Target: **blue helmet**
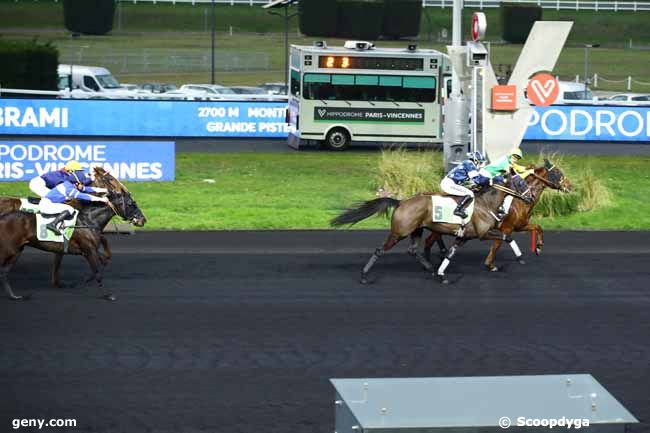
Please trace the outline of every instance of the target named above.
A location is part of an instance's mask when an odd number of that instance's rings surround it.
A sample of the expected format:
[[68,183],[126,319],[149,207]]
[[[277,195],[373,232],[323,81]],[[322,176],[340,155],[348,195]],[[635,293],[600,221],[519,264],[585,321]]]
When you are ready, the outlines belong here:
[[482,153],[478,151],[474,151],[476,152],[471,152],[467,154],[468,158],[474,162],[478,165],[486,162],[486,160]]

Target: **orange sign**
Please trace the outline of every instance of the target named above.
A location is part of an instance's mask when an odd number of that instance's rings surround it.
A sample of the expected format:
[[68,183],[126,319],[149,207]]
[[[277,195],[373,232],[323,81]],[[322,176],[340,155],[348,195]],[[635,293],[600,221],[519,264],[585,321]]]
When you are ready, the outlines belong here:
[[492,88],[492,110],[497,111],[513,111],[517,110],[517,98],[516,91],[517,89],[515,85],[497,85]]
[[538,73],[531,78],[527,87],[527,96],[531,103],[537,106],[549,106],[557,100],[559,93],[559,84],[555,77],[547,73]]

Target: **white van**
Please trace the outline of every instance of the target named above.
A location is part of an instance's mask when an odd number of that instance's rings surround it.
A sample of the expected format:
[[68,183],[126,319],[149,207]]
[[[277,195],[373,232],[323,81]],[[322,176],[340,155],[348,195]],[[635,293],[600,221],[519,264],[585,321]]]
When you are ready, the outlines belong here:
[[565,81],[559,81],[560,93],[556,102],[554,103],[557,105],[580,104],[593,104],[598,101],[598,98],[593,95],[591,91],[587,88],[584,83],[580,83]]
[[76,65],[59,64],[58,69],[58,88],[61,90],[70,89],[73,98],[96,98],[119,99],[132,99],[137,97],[136,93],[123,88],[120,85],[108,69],[100,67]]

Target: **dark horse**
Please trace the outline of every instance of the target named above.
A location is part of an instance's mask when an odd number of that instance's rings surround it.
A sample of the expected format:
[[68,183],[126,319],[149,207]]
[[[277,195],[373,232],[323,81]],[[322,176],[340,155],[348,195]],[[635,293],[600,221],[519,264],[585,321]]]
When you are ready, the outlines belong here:
[[[103,288],[103,276],[101,270],[101,265],[99,248],[101,244],[102,231],[115,214],[130,221],[137,226],[144,226],[146,219],[129,192],[124,185],[103,169],[95,168],[95,184],[108,190],[109,204],[93,203],[82,206],[76,223],[77,227],[68,244],[68,250],[64,251],[64,243],[42,242],[37,239],[36,215],[24,212],[13,212],[0,217],[0,281],[8,297],[13,300],[19,300],[24,298],[15,295],[8,281],[8,275],[12,267],[17,261],[25,246],[29,246],[46,251],[55,253],[55,260],[52,278],[52,282],[59,283],[59,267],[64,254],[81,255],[85,257],[92,271],[92,276],[87,281],[95,280],[98,286]],[[108,300],[116,300],[112,293],[105,293],[104,298]]]
[[370,270],[380,256],[384,254],[406,237],[411,236],[412,243],[409,250],[428,271],[434,268],[418,250],[423,227],[437,233],[456,236],[456,243],[452,247],[438,269],[437,275],[443,283],[449,283],[444,273],[457,248],[469,239],[478,238],[485,240],[503,239],[503,235],[496,227],[497,221],[495,217],[501,204],[508,193],[521,196],[519,191],[513,191],[500,185],[492,185],[476,196],[474,211],[470,220],[463,228],[458,224],[432,222],[433,220],[431,196],[440,194],[420,194],[402,201],[391,198],[378,198],[361,204],[357,207],[347,210],[332,220],[330,225],[337,226],[356,223],[376,214],[387,214],[391,208],[395,208],[391,220],[391,232],[381,248],[377,248],[362,271],[361,282],[365,284]]
[[[561,170],[545,158],[543,167],[535,168],[532,173],[527,176],[525,180],[527,184],[532,198],[532,202],[516,199],[513,202],[508,213],[499,226],[499,230],[508,237],[514,232],[528,231],[536,233],[535,254],[540,255],[543,245],[543,231],[540,225],[529,223],[534,208],[546,187],[566,193],[572,191],[572,185]],[[503,243],[503,239],[495,239],[492,244],[489,253],[484,262],[487,270],[494,272],[500,270],[494,264],[495,255]],[[437,242],[443,254],[446,249],[440,234],[434,232],[426,239],[425,250],[425,257],[429,258],[433,243]],[[521,253],[513,239],[510,244],[514,251],[519,263],[524,264]]]

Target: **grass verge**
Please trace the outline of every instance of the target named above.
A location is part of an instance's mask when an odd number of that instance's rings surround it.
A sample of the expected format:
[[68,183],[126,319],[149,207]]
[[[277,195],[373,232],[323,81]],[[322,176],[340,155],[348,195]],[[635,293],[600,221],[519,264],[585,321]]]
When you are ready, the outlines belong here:
[[[297,152],[285,154],[242,153],[222,154],[178,154],[177,159],[177,181],[170,183],[130,183],[129,187],[149,220],[146,229],[211,230],[236,229],[329,229],[328,221],[345,207],[357,202],[374,198],[379,184],[379,168],[382,155],[377,153],[357,153]],[[562,167],[574,183],[573,173],[579,173],[589,167],[593,173],[611,193],[611,205],[593,210],[580,210],[561,216],[534,217],[534,220],[548,229],[601,229],[650,230],[650,202],[646,197],[650,187],[650,157],[588,157],[564,156]],[[24,195],[28,193],[27,183],[2,183],[0,187],[0,195]],[[372,218],[354,227],[363,228],[388,228],[387,222],[380,218]],[[440,179],[434,169],[430,183],[434,185]],[[215,183],[206,183],[205,179],[214,179]]]

